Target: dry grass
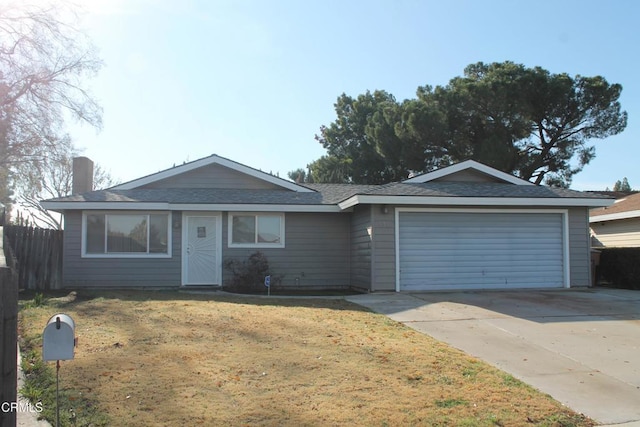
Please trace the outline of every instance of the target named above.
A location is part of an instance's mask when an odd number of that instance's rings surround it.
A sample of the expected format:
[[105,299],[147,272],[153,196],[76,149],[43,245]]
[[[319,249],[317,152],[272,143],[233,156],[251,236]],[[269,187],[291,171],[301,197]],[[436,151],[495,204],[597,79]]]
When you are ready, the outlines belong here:
[[63,362],[61,372],[62,386],[97,402],[114,426],[273,425],[317,426],[352,425],[380,426],[419,425],[515,426],[526,425],[590,426],[594,423],[568,410],[558,403],[498,370],[383,316],[368,312],[343,300],[303,299],[264,299],[218,295],[192,295],[180,293],[110,292],[97,294],[79,294],[75,300],[53,298],[46,306],[23,309],[21,316],[22,333],[26,336],[40,334],[48,318],[56,312],[66,312],[76,320],[79,341],[74,361]]

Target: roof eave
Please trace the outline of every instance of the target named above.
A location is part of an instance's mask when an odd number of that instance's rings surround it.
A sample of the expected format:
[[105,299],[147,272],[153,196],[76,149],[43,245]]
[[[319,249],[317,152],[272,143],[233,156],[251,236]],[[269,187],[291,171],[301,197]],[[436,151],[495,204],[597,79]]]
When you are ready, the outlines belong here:
[[561,207],[598,207],[609,206],[613,203],[613,199],[573,198],[522,198],[500,197],[462,197],[438,196],[434,197],[426,196],[391,196],[369,195],[355,195],[339,203],[340,208],[347,209],[359,204],[379,204],[402,205],[435,205],[468,206],[538,206]]
[[187,204],[160,202],[88,202],[84,201],[68,202],[58,202],[46,201],[40,203],[45,209],[55,211],[61,213],[68,210],[132,210],[155,211],[234,211],[247,212],[251,211],[272,212],[342,212],[345,211],[336,205],[272,204],[234,204],[230,203],[222,204]]
[[590,223],[603,222],[617,220],[637,218],[640,218],[640,210],[634,210],[632,211],[628,211],[609,214],[597,215],[590,215],[589,221]]

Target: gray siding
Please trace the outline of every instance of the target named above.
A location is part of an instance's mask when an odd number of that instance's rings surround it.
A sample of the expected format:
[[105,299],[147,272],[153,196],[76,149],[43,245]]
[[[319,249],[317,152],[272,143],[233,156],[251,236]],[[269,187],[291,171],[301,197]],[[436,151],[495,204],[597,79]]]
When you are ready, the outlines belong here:
[[[317,288],[347,288],[350,284],[350,215],[337,213],[285,213],[285,248],[228,248],[228,213],[223,213],[223,261],[232,258],[243,260],[248,258],[250,254],[259,251],[265,255],[275,275],[284,275],[282,286],[312,289]],[[228,283],[229,270],[223,269],[223,283]]]
[[[63,286],[70,288],[81,287],[85,288],[98,287],[176,287],[181,285],[181,230],[172,228],[172,257],[159,259],[128,258],[81,258],[81,243],[82,211],[66,211],[65,216],[63,280]],[[172,215],[172,221],[180,221],[182,215],[175,211]]]
[[351,219],[351,285],[355,287],[369,290],[371,287],[372,263],[372,237],[370,233],[371,228],[371,205],[355,206]]
[[467,169],[433,180],[433,182],[499,182],[505,182],[497,178],[471,169]]
[[212,164],[169,178],[155,182],[139,188],[149,188],[153,189],[164,188],[210,188],[233,189],[283,189],[276,185],[253,177],[225,167],[217,164]]
[[[314,288],[347,288],[350,284],[350,214],[287,213],[285,217],[285,248],[229,248],[227,235],[228,231],[228,215],[223,213],[222,235],[223,261],[230,258],[246,259],[251,253],[260,250],[265,254],[275,274],[284,276],[282,285],[289,287]],[[168,259],[81,258],[81,239],[82,211],[67,211],[65,219],[65,232],[63,282],[65,287],[177,287],[181,285],[181,244],[182,232],[181,228],[172,228],[172,257]],[[172,222],[181,222],[181,212],[173,212]],[[229,273],[221,265],[224,284]]]
[[396,287],[395,244],[395,219],[393,206],[384,208],[380,205],[374,205],[371,207],[372,217],[372,229],[373,239],[372,262],[372,276],[371,291],[395,291]]
[[[287,287],[316,288],[337,288],[350,286],[378,291],[394,291],[396,286],[395,247],[395,225],[393,207],[389,207],[386,214],[380,205],[356,206],[353,213],[285,213],[285,248],[254,249],[228,247],[228,214],[223,212],[222,235],[223,261],[232,258],[245,259],[252,253],[259,250],[265,254],[275,274],[284,275],[282,285]],[[181,283],[181,228],[172,228],[172,257],[167,259],[81,258],[81,235],[82,211],[67,211],[65,217],[63,283],[65,287],[178,287]],[[590,286],[590,244],[587,208],[570,208],[569,213],[569,245],[571,286]],[[181,212],[172,212],[172,222],[181,222]],[[223,282],[227,281],[229,272],[222,267]]]
[[588,208],[583,208],[578,207],[569,209],[569,238],[570,270],[570,286],[575,287],[586,287],[591,286],[591,275],[590,270],[591,266],[590,255],[590,241]]

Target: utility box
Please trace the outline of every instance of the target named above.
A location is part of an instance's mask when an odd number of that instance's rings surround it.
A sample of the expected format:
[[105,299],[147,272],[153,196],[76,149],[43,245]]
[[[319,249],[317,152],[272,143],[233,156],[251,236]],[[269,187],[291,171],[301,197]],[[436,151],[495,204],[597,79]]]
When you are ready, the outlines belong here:
[[69,360],[74,358],[74,352],[77,341],[75,334],[75,323],[71,317],[65,314],[60,313],[51,317],[46,326],[43,332],[43,348],[42,353],[44,361]]

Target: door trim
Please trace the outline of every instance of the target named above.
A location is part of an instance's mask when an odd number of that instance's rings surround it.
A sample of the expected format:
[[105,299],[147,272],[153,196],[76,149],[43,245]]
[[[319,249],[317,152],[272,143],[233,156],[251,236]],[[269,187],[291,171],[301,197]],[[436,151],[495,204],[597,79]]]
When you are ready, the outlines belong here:
[[[185,287],[190,286],[198,287],[197,286],[222,285],[222,212],[216,212],[188,211],[183,211],[182,214],[181,253],[181,286]],[[192,217],[199,217],[216,218],[216,225],[215,229],[217,246],[216,249],[216,276],[214,279],[214,283],[208,284],[191,284],[187,283],[187,270],[188,266],[187,259],[187,248],[188,232],[187,228],[188,224],[188,218]]]

